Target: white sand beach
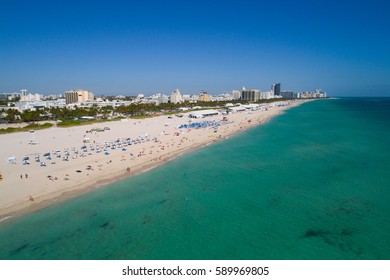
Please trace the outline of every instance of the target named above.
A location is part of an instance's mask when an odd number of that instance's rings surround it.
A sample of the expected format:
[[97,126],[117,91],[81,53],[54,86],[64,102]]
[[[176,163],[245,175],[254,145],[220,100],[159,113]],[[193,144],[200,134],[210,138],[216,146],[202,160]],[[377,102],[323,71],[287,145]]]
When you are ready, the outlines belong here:
[[[251,111],[232,113],[226,116],[227,121],[216,129],[212,127],[196,129],[178,129],[179,124],[188,124],[190,120],[187,116],[170,118],[163,116],[138,120],[132,119],[66,128],[55,127],[48,129],[31,132],[22,132],[0,135],[1,146],[0,153],[0,171],[4,179],[0,182],[0,221],[8,217],[39,209],[45,206],[80,194],[95,188],[101,187],[120,179],[147,171],[190,150],[202,147],[214,142],[222,140],[229,136],[265,122],[288,108],[302,104],[305,100],[290,102],[289,106],[277,107],[274,102],[267,111]],[[223,115],[191,120],[195,122],[201,122],[209,120],[222,121]],[[24,165],[21,160],[28,155],[30,164]],[[88,132],[94,129],[108,127],[110,130]],[[14,165],[7,161],[11,157],[16,157]],[[69,154],[68,161],[63,160],[67,150]],[[45,158],[44,153],[50,153],[51,159]],[[35,156],[39,154],[40,162],[35,162]],[[132,139],[132,145],[128,145],[127,137]],[[33,139],[37,141],[35,145],[28,144]],[[84,153],[81,148],[84,144],[87,148]],[[85,138],[89,138],[89,143],[84,143]],[[41,166],[41,162],[45,162],[46,166]],[[96,151],[100,145],[100,152]],[[111,148],[115,143],[115,149]]]

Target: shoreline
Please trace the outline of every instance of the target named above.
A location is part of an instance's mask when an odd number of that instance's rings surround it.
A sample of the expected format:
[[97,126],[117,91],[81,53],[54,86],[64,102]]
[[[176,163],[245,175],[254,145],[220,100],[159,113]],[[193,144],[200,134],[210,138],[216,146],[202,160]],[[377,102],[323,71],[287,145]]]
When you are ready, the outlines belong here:
[[[16,166],[11,165],[11,169],[15,167],[11,173],[14,177],[10,184],[3,184],[6,182],[0,182],[0,196],[5,186],[20,183],[24,183],[19,191],[9,195],[11,201],[0,200],[0,224],[26,214],[34,212],[47,207],[85,194],[93,190],[106,187],[113,183],[147,172],[161,166],[166,163],[188,153],[225,140],[249,129],[265,123],[289,109],[300,105],[311,100],[291,101],[287,107],[272,107],[267,111],[258,111],[237,113],[227,116],[235,121],[218,128],[218,136],[211,134],[210,129],[200,129],[179,133],[185,135],[180,138],[173,133],[178,128],[174,127],[163,127],[165,133],[162,137],[166,139],[158,141],[161,146],[164,140],[165,146],[156,149],[157,143],[141,143],[134,148],[130,146],[131,151],[139,152],[138,158],[117,155],[113,155],[106,159],[102,154],[98,160],[92,159],[81,159],[79,164],[76,159],[64,168],[53,169],[50,173],[60,176],[64,174],[71,178],[61,184],[60,180],[52,181],[57,186],[52,190],[48,190],[47,171],[38,166],[31,167],[34,163],[29,164],[29,178],[18,180],[20,163]],[[144,128],[151,128],[155,126],[161,126],[166,121],[173,122],[172,118],[168,120],[163,117],[155,117],[153,121],[149,120],[138,120],[133,122],[133,126],[138,128],[137,133],[144,133]],[[73,180],[72,170],[88,165],[97,165],[102,172],[95,173],[91,172],[79,180]],[[44,184],[39,188],[35,185],[34,201],[29,201],[28,197],[32,191],[28,191],[31,184],[25,182],[34,177],[34,184]],[[61,129],[75,132],[78,131],[83,133],[84,127]],[[109,126],[122,125],[121,120],[117,122],[104,124]],[[200,120],[221,119],[221,115],[214,117],[210,117]],[[41,133],[51,136],[51,128]],[[175,119],[176,123],[183,123],[186,119]],[[130,171],[126,171],[126,165],[131,167]],[[144,152],[150,148],[149,156]],[[104,165],[107,159],[111,160]],[[180,144],[176,142],[181,138]],[[173,146],[173,150],[167,150]],[[154,128],[154,132],[159,131]],[[119,134],[123,135],[123,130]],[[70,144],[65,141],[64,144]],[[9,171],[6,176],[10,175]],[[23,177],[23,173],[19,176]]]
[[189,148],[184,150],[180,150],[177,154],[175,153],[168,157],[162,162],[156,162],[142,163],[134,167],[134,172],[124,173],[114,175],[107,178],[99,179],[95,181],[90,181],[89,183],[82,186],[77,185],[71,190],[66,190],[63,192],[58,194],[54,197],[50,196],[53,194],[46,194],[47,198],[43,194],[40,201],[25,207],[0,215],[0,224],[10,219],[19,217],[39,210],[55,204],[64,202],[71,199],[88,193],[94,190],[107,187],[112,184],[141,174],[146,173],[186,154],[200,149],[209,146],[209,143],[204,144]]

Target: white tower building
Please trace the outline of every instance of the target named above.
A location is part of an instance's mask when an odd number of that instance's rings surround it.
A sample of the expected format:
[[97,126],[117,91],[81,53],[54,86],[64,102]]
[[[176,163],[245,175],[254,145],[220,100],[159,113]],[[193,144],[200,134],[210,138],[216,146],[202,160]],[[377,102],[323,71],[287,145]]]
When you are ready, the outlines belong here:
[[175,89],[177,90],[173,91],[170,97],[170,99],[171,103],[177,104],[175,103],[181,103],[183,100],[181,95],[179,89]]

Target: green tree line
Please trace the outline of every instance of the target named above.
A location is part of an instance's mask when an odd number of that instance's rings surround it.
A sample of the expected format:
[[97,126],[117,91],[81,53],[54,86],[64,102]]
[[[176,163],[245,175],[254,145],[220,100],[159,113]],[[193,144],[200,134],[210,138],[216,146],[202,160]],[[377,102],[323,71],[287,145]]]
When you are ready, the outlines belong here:
[[[111,106],[107,106],[100,108],[97,105],[87,108],[75,106],[73,109],[52,107],[50,108],[38,108],[34,110],[25,110],[21,112],[15,108],[3,109],[0,110],[0,115],[2,120],[11,123],[25,122],[32,123],[40,121],[51,120],[67,120],[86,116],[95,117],[99,115],[104,119],[116,113],[130,117],[152,115],[150,114],[172,113],[177,112],[180,107],[190,107],[197,106],[213,108],[224,108],[227,102],[232,103],[246,103],[248,102],[237,100],[231,101],[199,101],[195,103],[191,103],[187,101],[175,104],[173,103],[165,103],[157,105],[156,104],[138,103],[140,104],[133,103],[127,106],[121,106],[114,108]],[[268,103],[277,101],[281,101],[281,99],[276,100],[261,100],[256,103]]]

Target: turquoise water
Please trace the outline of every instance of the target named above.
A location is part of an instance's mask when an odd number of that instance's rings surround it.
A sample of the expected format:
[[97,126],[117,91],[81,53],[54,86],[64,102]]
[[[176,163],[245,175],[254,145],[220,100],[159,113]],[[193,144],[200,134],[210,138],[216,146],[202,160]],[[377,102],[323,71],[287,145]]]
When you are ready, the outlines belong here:
[[127,179],[58,205],[54,205],[18,219],[0,224],[0,259],[390,259],[390,98],[352,98],[310,102],[290,110],[267,123],[224,141],[191,153],[147,173]]

